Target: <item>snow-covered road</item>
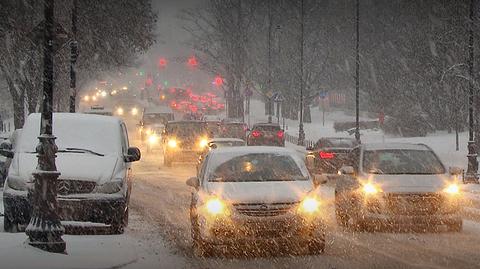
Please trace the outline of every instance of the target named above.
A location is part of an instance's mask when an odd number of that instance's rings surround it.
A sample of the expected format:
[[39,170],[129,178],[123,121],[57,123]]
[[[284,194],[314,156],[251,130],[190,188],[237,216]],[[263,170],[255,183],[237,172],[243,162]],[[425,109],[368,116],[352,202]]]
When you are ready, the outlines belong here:
[[[169,168],[163,167],[161,153],[157,152],[143,155],[143,160],[135,165],[134,170],[136,177],[132,199],[132,211],[136,214],[141,215],[150,227],[158,227],[153,231],[141,232],[141,227],[130,226],[129,233],[133,231],[146,237],[157,237],[161,235],[168,242],[173,255],[183,256],[187,261],[185,267],[194,268],[350,268],[477,268],[480,263],[480,257],[478,253],[478,246],[480,242],[480,223],[465,220],[464,231],[460,233],[449,233],[445,232],[435,233],[391,233],[387,232],[367,233],[356,233],[346,232],[336,226],[332,204],[328,205],[325,212],[329,227],[327,238],[327,248],[325,254],[317,256],[292,256],[287,253],[277,254],[275,250],[258,254],[253,252],[248,252],[244,255],[223,250],[219,258],[199,259],[193,256],[191,247],[190,228],[188,213],[191,191],[185,183],[186,179],[195,174],[194,164],[182,164]],[[328,201],[333,201],[333,192],[331,187],[325,186],[323,190],[324,198]]]

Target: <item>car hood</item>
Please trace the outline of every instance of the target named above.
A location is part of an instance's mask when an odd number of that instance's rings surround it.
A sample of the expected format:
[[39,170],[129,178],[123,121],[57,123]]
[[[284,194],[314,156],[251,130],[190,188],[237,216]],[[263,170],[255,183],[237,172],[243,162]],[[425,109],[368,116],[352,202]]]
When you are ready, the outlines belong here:
[[[103,184],[105,182],[110,180],[116,169],[118,158],[111,156],[97,156],[89,154],[75,153],[57,153],[56,163],[57,169],[61,174],[59,178],[62,179],[93,181],[99,184]],[[30,181],[32,178],[32,173],[36,170],[37,164],[37,154],[25,153],[18,153],[18,171],[20,177]]]
[[451,179],[449,175],[444,174],[430,175],[373,175],[371,174],[367,176],[372,180],[372,182],[379,185],[383,191],[387,193],[392,192],[434,192],[441,191]]
[[313,189],[313,184],[309,181],[285,181],[263,182],[209,182],[206,189],[209,194],[218,196],[221,198],[234,203],[278,203],[297,202],[303,199],[303,197]]

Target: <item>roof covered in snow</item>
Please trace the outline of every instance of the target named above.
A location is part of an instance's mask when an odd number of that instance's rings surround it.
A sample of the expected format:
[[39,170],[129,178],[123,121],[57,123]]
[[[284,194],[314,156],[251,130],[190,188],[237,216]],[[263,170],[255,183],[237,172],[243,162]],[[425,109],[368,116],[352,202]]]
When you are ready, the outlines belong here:
[[363,144],[364,151],[365,150],[390,150],[394,149],[407,150],[431,150],[429,147],[424,144],[403,143],[372,143],[370,144]]

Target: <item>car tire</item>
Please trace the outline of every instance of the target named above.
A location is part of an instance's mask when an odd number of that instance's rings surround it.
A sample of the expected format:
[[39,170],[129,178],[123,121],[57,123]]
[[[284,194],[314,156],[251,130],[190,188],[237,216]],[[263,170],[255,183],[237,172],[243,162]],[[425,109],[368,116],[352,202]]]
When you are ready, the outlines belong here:
[[116,221],[111,224],[112,232],[114,234],[123,234],[125,230],[125,229],[128,225],[129,213],[129,209],[127,206],[127,208],[120,219]]
[[341,197],[336,191],[335,193],[335,213],[336,217],[337,225],[341,227],[347,227],[348,225],[349,217],[348,213],[345,208],[344,209],[341,205]]
[[191,220],[191,228],[192,242],[193,240],[192,246],[193,252],[195,256],[200,257],[211,257],[213,254],[213,248],[211,244],[205,241],[201,238],[200,230],[197,219],[192,217]]
[[18,223],[15,222],[11,220],[6,216],[4,216],[4,220],[3,222],[4,228],[4,232],[12,233],[16,233],[20,232],[20,231]]
[[315,255],[323,253],[325,250],[325,238],[323,235],[323,237],[312,239],[309,241],[307,246],[308,248],[308,254],[311,255]]
[[461,219],[457,220],[455,220],[448,224],[447,225],[449,231],[454,232],[461,232],[463,229],[463,220]]
[[172,165],[172,160],[167,156],[169,155],[164,155],[164,166],[169,167],[173,166]]

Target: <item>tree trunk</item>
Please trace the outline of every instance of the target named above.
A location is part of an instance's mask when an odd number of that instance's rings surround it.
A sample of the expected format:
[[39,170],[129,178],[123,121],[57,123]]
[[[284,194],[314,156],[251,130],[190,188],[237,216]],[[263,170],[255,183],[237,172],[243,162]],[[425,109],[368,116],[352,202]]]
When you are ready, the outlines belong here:
[[14,129],[17,129],[22,128],[25,120],[24,93],[23,89],[19,95],[18,93],[15,86],[13,82],[9,77],[6,78],[9,90],[12,98],[14,111],[13,110],[14,120]]
[[311,114],[310,105],[306,103],[305,105],[304,103],[304,112],[303,119],[304,123],[310,123],[312,122],[311,118]]

